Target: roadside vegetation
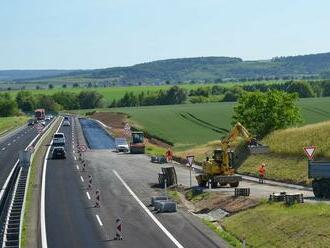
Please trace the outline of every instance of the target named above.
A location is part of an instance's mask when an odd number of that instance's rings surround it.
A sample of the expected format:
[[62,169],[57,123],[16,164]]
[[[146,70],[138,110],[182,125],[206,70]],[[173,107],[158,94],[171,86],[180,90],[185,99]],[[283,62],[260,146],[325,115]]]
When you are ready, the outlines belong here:
[[330,217],[330,206],[327,204],[298,204],[288,207],[282,203],[263,203],[255,208],[249,209],[226,218],[220,222],[227,232],[236,237],[246,237],[247,245],[253,247],[328,247],[330,240],[330,234],[328,226],[328,222]]
[[304,154],[303,147],[311,145],[317,146],[315,157],[318,159],[330,159],[330,149],[329,145],[330,141],[330,122],[328,121],[296,128],[291,128],[280,130],[273,132],[264,138],[262,142],[270,147],[271,153],[267,154],[252,155],[242,164],[238,170],[239,173],[255,176],[257,176],[257,168],[262,163],[266,163],[267,172],[266,175],[267,178],[282,181],[307,185],[311,184],[311,180],[307,177],[307,159]]
[[26,123],[28,119],[28,117],[26,116],[16,116],[12,117],[1,117],[0,120],[0,135],[12,129],[20,126]]

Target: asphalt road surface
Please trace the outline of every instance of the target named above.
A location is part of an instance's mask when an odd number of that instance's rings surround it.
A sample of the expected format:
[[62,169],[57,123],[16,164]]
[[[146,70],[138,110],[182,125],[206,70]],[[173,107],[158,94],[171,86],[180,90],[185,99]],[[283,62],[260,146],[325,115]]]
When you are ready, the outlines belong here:
[[84,137],[85,135],[89,147],[92,147],[92,149],[112,149],[115,147],[114,140],[103,128],[101,128],[99,123],[95,121],[92,121],[88,119],[79,119],[81,125],[83,129]]
[[70,118],[71,126],[60,127],[59,132],[63,132],[66,138],[65,150],[67,154],[67,158],[62,160],[51,160],[51,151],[47,163],[45,187],[45,216],[47,239],[47,243],[49,248],[55,247],[68,248],[77,247],[81,248],[86,247],[103,247],[103,237],[101,236],[97,226],[95,217],[91,212],[91,207],[85,199],[85,185],[81,184],[76,167],[77,161],[76,153],[73,152],[75,148],[75,137],[72,127],[74,126],[73,119]]
[[[152,187],[157,181],[158,174],[160,170],[159,166],[150,165],[149,159],[143,155],[120,154],[107,150],[99,150],[99,144],[92,146],[93,142],[90,142],[89,137],[99,140],[105,140],[104,133],[96,129],[101,129],[99,125],[95,128],[93,124],[83,123],[84,134],[89,132],[90,136],[85,136],[90,149],[85,155],[86,160],[88,161],[87,172],[80,174],[86,178],[91,174],[93,178],[93,191],[89,191],[90,195],[94,195],[96,189],[100,190],[101,194],[101,208],[92,210],[99,216],[102,223],[102,232],[111,240],[115,235],[115,221],[118,217],[123,223],[123,235],[124,239],[121,241],[109,241],[106,245],[110,247],[202,247],[226,247],[225,243],[209,229],[196,217],[180,210],[176,213],[157,214],[152,212],[152,208],[147,208],[150,203],[150,197],[159,193]],[[92,196],[90,202],[95,203]],[[85,196],[87,200],[89,196]]]
[[1,189],[4,184],[13,167],[18,159],[18,152],[25,149],[29,144],[38,134],[36,129],[34,126],[30,126],[24,125],[24,126],[9,133],[5,135],[0,138],[0,183]]

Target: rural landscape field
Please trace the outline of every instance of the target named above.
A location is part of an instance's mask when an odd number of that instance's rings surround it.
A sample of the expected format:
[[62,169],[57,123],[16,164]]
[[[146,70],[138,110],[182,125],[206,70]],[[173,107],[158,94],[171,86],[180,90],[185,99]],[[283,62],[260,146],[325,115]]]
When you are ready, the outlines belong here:
[[50,1],[46,0],[24,1],[0,1],[1,54],[0,62],[0,248],[7,248],[227,248],[330,248],[330,95],[330,35],[328,31],[330,1],[263,1],[165,0]]

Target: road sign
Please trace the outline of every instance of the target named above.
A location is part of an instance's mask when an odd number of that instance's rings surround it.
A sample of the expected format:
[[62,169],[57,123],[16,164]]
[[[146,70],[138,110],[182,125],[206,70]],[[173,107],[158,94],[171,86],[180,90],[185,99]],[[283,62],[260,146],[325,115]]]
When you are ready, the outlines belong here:
[[315,146],[307,146],[309,147],[305,147],[303,148],[305,153],[309,160],[313,160],[314,158],[314,154],[317,147]]
[[85,152],[87,149],[88,148],[84,145],[79,145],[78,148],[80,152]]
[[191,168],[192,165],[194,160],[194,156],[188,156],[187,157],[186,156],[188,163]]

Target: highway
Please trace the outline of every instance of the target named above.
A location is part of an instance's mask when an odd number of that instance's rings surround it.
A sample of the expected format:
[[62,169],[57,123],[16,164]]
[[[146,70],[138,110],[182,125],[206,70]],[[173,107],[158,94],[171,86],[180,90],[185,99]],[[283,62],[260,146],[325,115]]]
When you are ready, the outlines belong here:
[[18,159],[18,152],[25,149],[29,144],[38,134],[36,129],[34,126],[30,126],[24,125],[24,126],[13,131],[1,137],[0,138],[0,183],[1,189],[4,184],[9,174]]
[[[63,160],[53,160],[48,157],[45,184],[45,216],[48,247],[102,247],[102,237],[98,231],[95,221],[91,213],[91,207],[85,199],[84,191],[86,187],[80,181],[76,166],[77,160],[76,153],[72,153],[75,144],[74,135],[72,129],[74,123],[71,117],[71,127],[60,127],[59,132],[64,132],[66,139],[65,149],[67,154],[67,158]],[[49,157],[52,155],[50,151]]]
[[[151,209],[147,207],[150,202],[150,197],[156,192],[149,186],[157,180],[157,173],[152,172],[144,173],[144,169],[150,166],[146,156],[142,155],[117,154],[108,149],[99,149],[100,147],[113,148],[113,138],[103,131],[100,126],[93,121],[87,120],[81,120],[82,127],[90,149],[85,153],[85,157],[88,161],[86,170],[84,173],[78,160],[75,146],[77,142],[77,130],[73,131],[72,127],[61,127],[59,131],[65,133],[67,143],[66,147],[67,155],[67,160],[47,160],[45,200],[45,216],[47,243],[48,247],[144,247],[226,247],[223,241],[219,238],[195,217],[180,210],[176,213],[162,214],[153,213]],[[123,240],[114,240],[115,232],[115,222],[117,218],[121,218],[123,231]],[[101,190],[101,208],[95,208],[95,190]],[[89,175],[93,176],[92,189],[87,189]]]

